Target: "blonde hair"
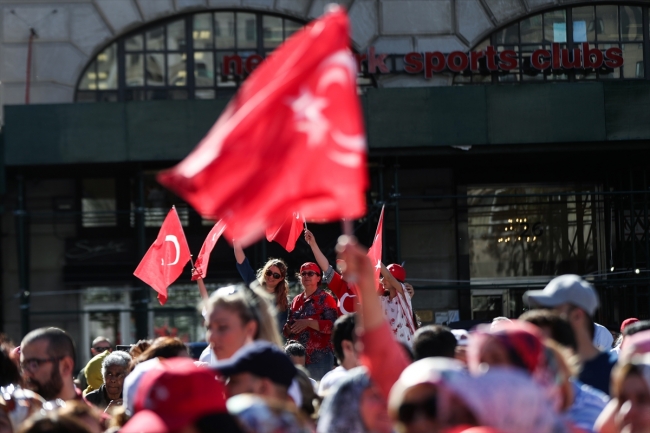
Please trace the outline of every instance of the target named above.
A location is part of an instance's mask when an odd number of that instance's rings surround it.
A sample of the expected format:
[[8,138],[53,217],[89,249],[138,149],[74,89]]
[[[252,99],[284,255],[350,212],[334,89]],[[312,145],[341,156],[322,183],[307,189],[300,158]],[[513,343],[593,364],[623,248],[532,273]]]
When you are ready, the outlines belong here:
[[244,325],[252,321],[257,322],[257,328],[255,340],[262,340],[270,342],[282,348],[283,346],[277,326],[274,309],[271,296],[263,291],[259,284],[252,283],[250,288],[244,284],[240,284],[224,287],[212,293],[207,302],[206,309],[208,314],[217,307],[223,308],[236,313],[240,318]]
[[270,258],[263,267],[258,270],[256,276],[260,285],[265,286],[266,284],[265,276],[266,272],[270,267],[275,266],[279,269],[282,276],[282,279],[275,288],[274,292],[275,300],[275,305],[278,311],[285,312],[288,308],[288,300],[289,286],[286,278],[288,269],[287,264],[281,259]]

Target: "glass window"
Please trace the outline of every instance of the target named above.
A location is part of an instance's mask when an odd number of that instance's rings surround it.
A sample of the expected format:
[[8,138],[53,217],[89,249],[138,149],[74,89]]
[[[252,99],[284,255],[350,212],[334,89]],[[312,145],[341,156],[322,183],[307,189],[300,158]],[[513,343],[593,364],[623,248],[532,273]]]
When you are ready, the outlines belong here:
[[114,179],[82,179],[82,196],[81,200],[82,220],[82,226],[87,228],[96,227],[110,227],[115,226],[117,221],[116,214],[116,191]]
[[624,63],[623,70],[623,78],[644,78],[643,57],[643,43],[627,43],[620,46],[622,47]]
[[595,11],[594,6],[586,6],[584,7],[577,7],[572,9],[573,38],[574,42],[588,42],[595,41],[596,28],[595,21]]
[[195,82],[197,87],[214,87],[214,80],[215,76],[214,71],[214,58],[212,52],[194,52],[194,66]]
[[525,278],[573,273],[584,275],[597,269],[593,229],[592,196],[588,193],[572,187],[534,186],[503,186],[485,187],[468,187],[468,225],[470,254],[470,274],[472,280],[518,277]]
[[209,49],[213,48],[212,15],[212,13],[198,14],[193,17],[193,39],[194,49]]
[[161,86],[165,84],[165,54],[158,54],[148,53],[146,60],[146,69],[147,85],[152,86]]
[[566,24],[566,14],[565,10],[557,10],[544,14],[544,26],[545,40],[549,42],[563,43],[567,43]]
[[230,12],[220,12],[214,14],[215,38],[215,45],[217,49],[231,49],[235,48],[235,22],[234,13]]
[[496,44],[515,44],[519,43],[519,28],[518,23],[516,23],[496,33]]
[[149,51],[159,51],[164,49],[164,27],[159,27],[146,32],[146,49]]
[[117,51],[117,44],[112,44],[97,56],[97,88],[101,90],[113,89],[117,89],[118,85]]
[[185,20],[180,20],[167,25],[167,51],[178,51],[185,50]]
[[263,16],[263,28],[264,48],[274,48],[280,45],[283,41],[283,22],[282,18],[273,16]]
[[641,7],[635,6],[621,6],[620,11],[620,17],[621,39],[624,41],[640,41],[644,40],[643,33],[642,14]]
[[237,13],[237,49],[246,48],[255,48],[257,45],[257,36],[256,15],[251,13]]
[[542,15],[535,15],[520,22],[521,43],[537,43],[541,42],[543,37]]
[[596,8],[596,32],[598,41],[619,41],[619,32],[618,7],[614,5],[598,5]]
[[284,34],[285,40],[298,30],[303,26],[302,24],[291,20],[286,20],[285,18],[284,23]]
[[[80,102],[153,100],[168,99],[212,99],[220,96],[231,97],[244,80],[246,73],[245,61],[250,55],[257,54],[265,57],[281,44],[285,39],[302,26],[301,22],[251,11],[216,11],[183,15],[140,29],[109,44],[90,62],[79,78],[75,99]],[[231,56],[233,68],[229,74],[221,74],[223,56]]]

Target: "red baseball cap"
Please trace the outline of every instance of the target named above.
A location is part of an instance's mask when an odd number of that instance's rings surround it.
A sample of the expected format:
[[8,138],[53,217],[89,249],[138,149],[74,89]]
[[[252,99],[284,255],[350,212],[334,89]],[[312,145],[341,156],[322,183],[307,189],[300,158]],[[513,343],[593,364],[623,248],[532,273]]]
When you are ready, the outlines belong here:
[[310,270],[315,272],[319,275],[321,274],[321,270],[319,266],[316,264],[312,262],[306,262],[301,266],[300,271],[300,272],[304,271],[308,271]]
[[639,319],[635,318],[628,318],[622,322],[620,329],[620,332],[623,332],[626,327],[634,323],[639,322]]
[[160,359],[162,366],[151,370],[145,374],[140,383],[134,399],[134,415],[120,431],[124,433],[164,433],[176,431],[192,423],[202,416],[217,413],[227,413],[225,391],[224,385],[216,379],[214,371],[204,367],[197,367],[190,358]]
[[404,268],[398,264],[391,264],[387,266],[388,271],[392,274],[392,276],[400,282],[402,283],[405,281],[406,277],[406,272]]

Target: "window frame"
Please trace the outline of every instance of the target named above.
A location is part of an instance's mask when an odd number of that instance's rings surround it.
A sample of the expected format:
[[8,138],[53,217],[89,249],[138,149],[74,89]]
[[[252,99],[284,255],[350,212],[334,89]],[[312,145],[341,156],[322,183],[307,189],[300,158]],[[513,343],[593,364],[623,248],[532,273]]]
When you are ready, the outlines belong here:
[[[84,67],[75,84],[74,102],[117,102],[151,100],[188,99],[212,99],[223,96],[231,98],[248,75],[244,70],[242,76],[234,76],[234,86],[219,86],[218,53],[231,52],[235,54],[250,52],[264,57],[274,49],[264,45],[264,16],[282,18],[282,29],[283,41],[287,38],[288,22],[297,23],[296,30],[307,24],[303,20],[287,15],[243,9],[210,9],[176,15],[152,22],[122,35],[101,47]],[[211,48],[194,48],[194,17],[203,14],[211,14],[212,38],[214,38],[214,25],[215,13],[234,13],[235,48],[231,49],[217,48],[215,43]],[[112,46],[116,46],[118,78],[117,89],[85,89],[79,88],[88,72],[97,72],[96,62],[99,55]],[[163,85],[149,86],[147,80],[146,55],[149,51],[146,44],[146,32],[163,27],[163,50],[154,50],[150,52],[163,55],[165,73]],[[254,14],[256,19],[256,39],[254,48],[238,48],[237,43],[237,13]],[[214,74],[212,87],[197,86],[195,78],[194,56],[195,52],[211,52]],[[143,75],[143,86],[126,86],[126,66],[127,56],[132,53],[142,54],[144,58]],[[186,86],[175,86],[168,83],[169,54],[185,54]],[[184,50],[168,50],[168,26],[177,21],[184,21],[185,45]],[[127,51],[125,46],[126,40],[138,35],[143,38],[143,47],[137,51]],[[196,91],[214,90],[213,98],[196,98]],[[186,91],[186,98],[173,98],[173,91]]]

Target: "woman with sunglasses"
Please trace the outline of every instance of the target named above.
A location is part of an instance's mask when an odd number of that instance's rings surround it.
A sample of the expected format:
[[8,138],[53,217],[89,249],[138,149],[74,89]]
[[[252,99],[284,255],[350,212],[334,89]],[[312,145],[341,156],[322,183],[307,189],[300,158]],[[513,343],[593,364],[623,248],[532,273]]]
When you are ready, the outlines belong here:
[[237,268],[246,285],[248,285],[257,280],[264,289],[274,297],[277,316],[278,330],[281,330],[286,322],[288,313],[288,284],[286,280],[287,270],[287,264],[281,259],[270,258],[257,272],[254,271],[241,246],[238,242],[234,242],[234,250],[237,264]]
[[328,372],[332,369],[334,362],[334,356],[331,341],[331,334],[334,323],[338,316],[337,311],[337,304],[335,298],[319,286],[322,276],[318,265],[310,261],[301,266],[298,278],[304,290],[294,298],[290,308],[287,321],[283,329],[284,336],[288,339],[296,340],[306,348],[306,366],[312,378],[318,381]]

